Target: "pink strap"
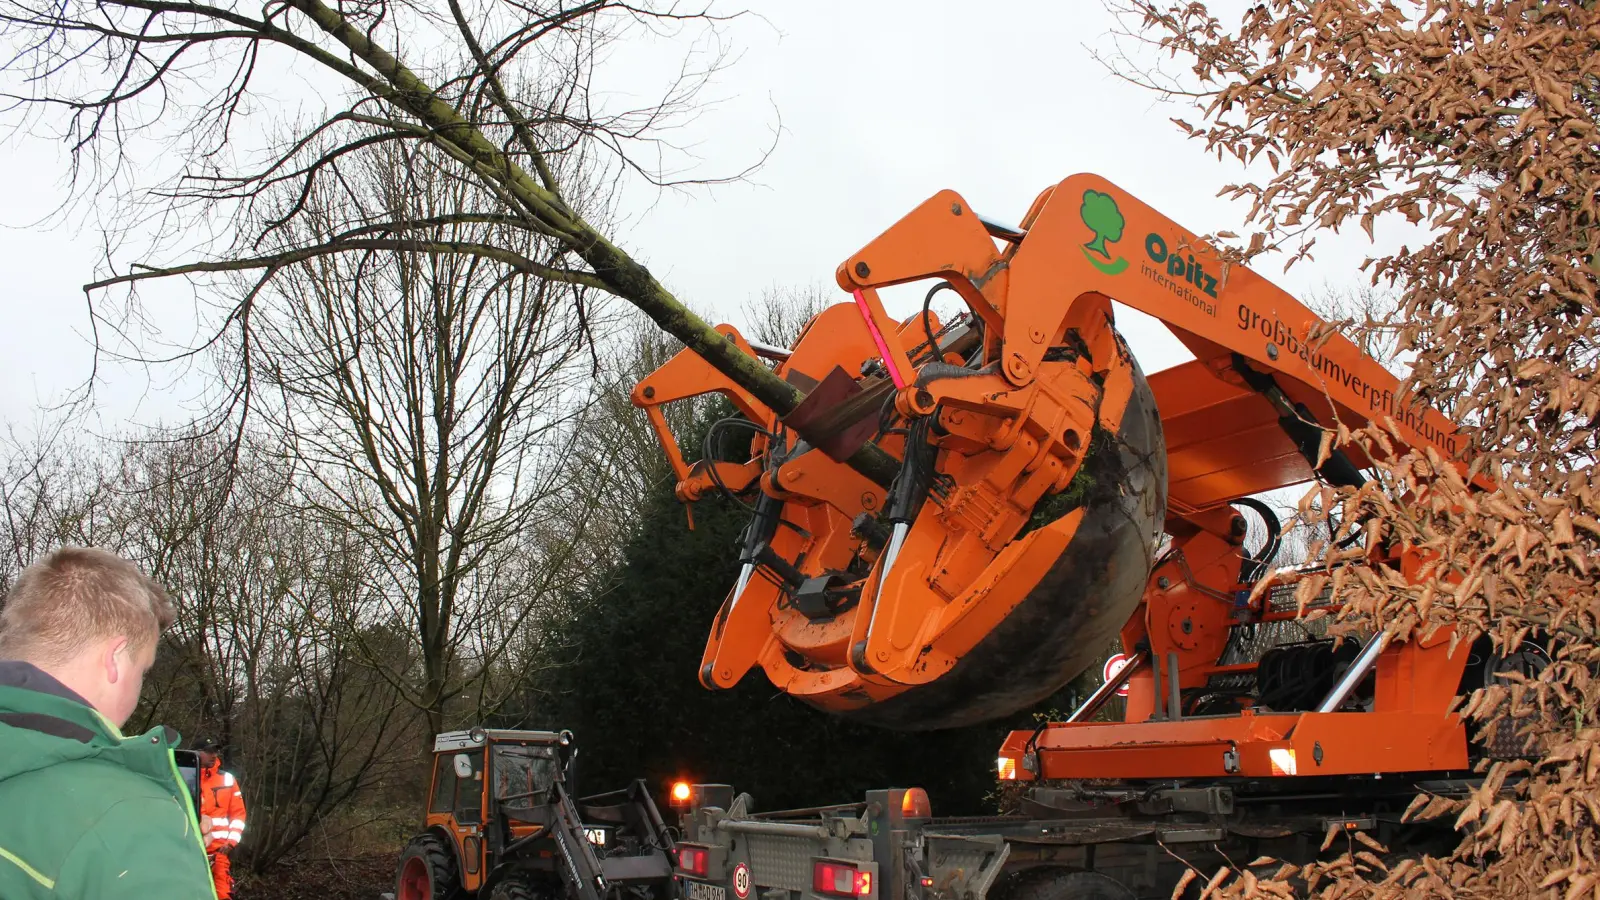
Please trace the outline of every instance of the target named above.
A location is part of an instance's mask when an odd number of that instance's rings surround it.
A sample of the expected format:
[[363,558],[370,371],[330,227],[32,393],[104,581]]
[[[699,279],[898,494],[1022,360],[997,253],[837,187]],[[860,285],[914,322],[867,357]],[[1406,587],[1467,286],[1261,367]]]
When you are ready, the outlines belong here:
[[864,321],[896,388],[903,389],[906,385],[905,379],[899,371],[885,339],[874,321],[862,291],[858,289],[853,292],[854,300],[863,317]]

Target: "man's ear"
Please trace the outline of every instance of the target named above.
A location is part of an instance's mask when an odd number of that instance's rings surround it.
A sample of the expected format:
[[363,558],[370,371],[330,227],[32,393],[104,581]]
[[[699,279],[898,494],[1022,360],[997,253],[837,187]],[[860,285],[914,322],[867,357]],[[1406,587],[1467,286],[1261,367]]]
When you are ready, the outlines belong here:
[[104,657],[107,681],[114,684],[120,680],[121,676],[130,672],[133,666],[133,661],[129,647],[130,641],[126,636],[119,636],[108,641],[105,646]]

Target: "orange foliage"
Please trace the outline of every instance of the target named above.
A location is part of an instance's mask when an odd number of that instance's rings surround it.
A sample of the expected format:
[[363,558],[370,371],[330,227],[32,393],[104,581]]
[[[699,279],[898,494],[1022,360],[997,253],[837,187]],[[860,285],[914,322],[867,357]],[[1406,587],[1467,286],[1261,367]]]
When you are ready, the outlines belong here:
[[[1304,260],[1320,232],[1397,217],[1428,229],[1426,241],[1367,261],[1370,278],[1400,291],[1394,327],[1401,350],[1414,355],[1409,386],[1465,425],[1474,469],[1501,480],[1497,491],[1472,497],[1445,459],[1412,455],[1387,465],[1380,483],[1321,502],[1344,505],[1344,522],[1421,544],[1442,560],[1413,585],[1368,573],[1343,579],[1351,601],[1344,625],[1385,623],[1411,635],[1449,623],[1492,636],[1503,649],[1536,640],[1554,660],[1536,678],[1476,692],[1464,708],[1479,725],[1522,721],[1545,755],[1537,762],[1497,762],[1482,790],[1460,807],[1420,797],[1410,814],[1455,814],[1464,838],[1448,859],[1409,858],[1373,844],[1355,846],[1339,859],[1268,880],[1242,872],[1218,873],[1206,890],[1215,897],[1281,897],[1288,879],[1322,897],[1600,898],[1600,680],[1596,680],[1600,607],[1596,586],[1600,523],[1595,500],[1596,420],[1600,413],[1600,360],[1595,321],[1600,258],[1600,12],[1595,2],[1276,0],[1256,4],[1230,26],[1203,4],[1127,0],[1137,33],[1189,66],[1202,119],[1182,127],[1216,153],[1267,166],[1272,175],[1225,188],[1223,195],[1251,200],[1251,236],[1240,241],[1239,259],[1273,248]],[[1389,436],[1375,427],[1357,437],[1382,444]]]

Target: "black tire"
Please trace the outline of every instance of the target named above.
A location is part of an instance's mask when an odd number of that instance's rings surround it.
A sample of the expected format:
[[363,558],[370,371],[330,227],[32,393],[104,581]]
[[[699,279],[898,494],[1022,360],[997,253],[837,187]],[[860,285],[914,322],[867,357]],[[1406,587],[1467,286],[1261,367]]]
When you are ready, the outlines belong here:
[[453,900],[461,895],[458,867],[453,852],[443,839],[432,833],[415,836],[409,843],[397,864],[395,900]]
[[536,894],[531,884],[522,876],[515,874],[510,874],[495,884],[489,895],[489,900],[535,900]]
[[1009,900],[1136,900],[1136,894],[1116,880],[1098,872],[1049,870],[1024,875],[1008,894]]

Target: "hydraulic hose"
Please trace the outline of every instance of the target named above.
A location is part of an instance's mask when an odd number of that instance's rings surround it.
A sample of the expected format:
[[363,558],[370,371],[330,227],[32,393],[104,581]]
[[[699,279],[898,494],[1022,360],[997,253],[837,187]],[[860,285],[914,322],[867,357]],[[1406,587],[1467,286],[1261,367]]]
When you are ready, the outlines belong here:
[[1266,541],[1255,556],[1245,555],[1242,561],[1239,579],[1240,584],[1251,584],[1265,575],[1269,566],[1276,556],[1281,546],[1282,531],[1281,522],[1275,512],[1265,503],[1253,497],[1245,497],[1231,501],[1232,505],[1241,506],[1252,510],[1261,518],[1267,531]]

